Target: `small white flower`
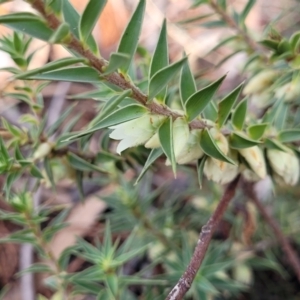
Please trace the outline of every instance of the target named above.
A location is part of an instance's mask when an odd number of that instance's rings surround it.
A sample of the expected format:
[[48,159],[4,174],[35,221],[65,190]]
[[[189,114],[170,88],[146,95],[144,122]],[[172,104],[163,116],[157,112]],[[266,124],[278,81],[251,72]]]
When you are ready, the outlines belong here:
[[144,144],[154,135],[159,127],[165,119],[165,116],[150,114],[146,114],[141,117],[115,126],[109,127],[115,130],[110,134],[110,138],[117,140],[121,140],[117,147],[117,153],[119,154],[126,149],[132,147]]
[[299,161],[294,152],[290,151],[282,151],[275,149],[268,149],[267,154],[270,164],[272,168],[275,173],[275,178],[279,182],[283,180],[286,184],[290,185],[294,185],[298,182],[299,176]]
[[53,147],[50,143],[47,142],[43,142],[45,143],[40,144],[35,152],[34,151],[33,158],[35,160],[37,160],[45,158],[51,151]]
[[[208,157],[205,163],[204,168],[204,173],[208,179],[220,184],[226,184],[232,181],[239,173],[239,168],[238,164],[234,165],[214,159],[210,157]],[[235,160],[234,157],[233,160]]]
[[261,72],[260,72],[250,79],[248,83],[245,87],[243,91],[245,95],[251,94],[258,93],[262,92],[265,88],[269,87],[278,74],[273,70],[265,70]]
[[299,98],[300,94],[300,82],[297,82],[293,81],[284,85],[276,90],[275,95],[278,98],[283,98],[286,102],[290,102]]
[[252,147],[238,150],[241,155],[243,156],[250,166],[252,170],[253,171],[262,179],[266,177],[267,174],[265,160],[261,149],[257,146]]

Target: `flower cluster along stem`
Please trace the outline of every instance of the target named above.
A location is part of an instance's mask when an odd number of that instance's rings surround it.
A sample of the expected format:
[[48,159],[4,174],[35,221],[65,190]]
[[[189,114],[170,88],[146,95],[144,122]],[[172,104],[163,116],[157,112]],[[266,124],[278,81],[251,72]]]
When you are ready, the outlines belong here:
[[[121,74],[117,72],[107,75],[102,75],[102,79],[107,81],[112,84],[115,85],[124,90],[130,89],[132,93],[131,97],[144,106],[148,108],[151,113],[172,117],[174,119],[181,117],[181,115],[171,110],[167,107],[154,102],[148,101],[148,96],[141,92],[139,88],[135,86],[132,82],[127,79]],[[90,49],[87,49],[85,45],[72,34],[70,40],[65,46],[75,51],[82,56],[86,58],[89,62],[90,66],[97,70],[101,75],[104,69],[108,64],[106,60],[102,58],[97,57]],[[60,26],[61,22],[53,12],[48,12],[46,5],[43,0],[27,0],[45,19],[51,29],[56,30]],[[202,129],[211,127],[204,122],[200,120],[194,120],[189,123],[190,129]]]
[[200,268],[208,248],[210,242],[216,229],[224,214],[230,202],[233,198],[238,185],[239,180],[239,176],[229,184],[225,190],[223,195],[216,209],[212,215],[209,219],[205,226],[203,226],[199,236],[199,238],[192,257],[188,266],[186,270],[179,280],[175,286],[167,296],[166,300],[181,300],[191,287],[192,283],[196,276],[198,271]]
[[297,255],[295,251],[292,247],[288,239],[281,230],[280,226],[274,217],[269,213],[265,207],[257,197],[255,193],[252,185],[245,183],[245,191],[249,198],[255,205],[262,216],[268,225],[270,226],[274,233],[282,248],[285,253],[287,258],[290,265],[293,269],[300,284],[300,259]]

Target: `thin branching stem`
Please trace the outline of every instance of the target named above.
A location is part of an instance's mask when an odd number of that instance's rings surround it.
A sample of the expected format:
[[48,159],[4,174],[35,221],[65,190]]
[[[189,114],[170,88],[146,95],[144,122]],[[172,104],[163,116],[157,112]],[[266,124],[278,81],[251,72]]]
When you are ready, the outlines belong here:
[[200,268],[208,248],[210,242],[216,229],[226,210],[230,202],[234,197],[239,180],[239,175],[235,180],[230,183],[225,190],[223,196],[220,201],[216,209],[212,215],[209,219],[205,226],[203,226],[196,246],[193,255],[189,264],[186,270],[179,280],[175,286],[167,296],[166,300],[181,300],[191,287],[192,283],[196,276],[199,269]]
[[255,205],[262,216],[268,225],[270,226],[279,242],[282,248],[285,253],[287,258],[290,265],[293,269],[296,275],[299,282],[300,282],[300,259],[297,255],[295,251],[292,247],[288,239],[284,234],[279,224],[275,218],[268,212],[266,208],[258,198],[255,193],[252,184],[245,184],[245,189],[246,193],[250,199]]

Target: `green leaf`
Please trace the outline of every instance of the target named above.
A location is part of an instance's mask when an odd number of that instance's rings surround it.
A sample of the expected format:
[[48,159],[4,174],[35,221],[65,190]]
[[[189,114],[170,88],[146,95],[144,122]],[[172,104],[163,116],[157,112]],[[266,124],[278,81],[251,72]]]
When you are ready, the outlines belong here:
[[234,126],[236,128],[242,131],[245,120],[247,111],[247,98],[245,98],[239,103],[235,109],[235,110],[232,117],[232,123]]
[[252,140],[242,133],[235,132],[231,134],[230,139],[230,147],[234,149],[239,149],[248,148],[254,146],[255,146],[260,143],[260,142],[256,140]]
[[102,109],[100,113],[100,119],[96,117],[93,121],[96,119],[97,119],[97,123],[102,119],[112,113],[122,101],[122,100],[130,95],[132,91],[130,90],[132,89],[130,89],[123,91],[120,95],[116,96],[113,97],[113,98],[106,102]]
[[154,150],[153,148],[149,155],[145,164],[135,183],[135,185],[140,181],[146,172],[149,168],[154,162],[159,157],[163,154],[163,150],[160,148],[155,148]]
[[221,128],[225,123],[226,122],[236,101],[239,96],[243,84],[240,84],[237,88],[227,95],[226,97],[222,99],[218,105],[219,110],[218,111],[218,127]]
[[286,150],[286,146],[283,145],[280,141],[273,139],[266,138],[264,141],[264,145],[268,148],[270,149],[274,149],[278,150],[283,151],[285,152]]
[[257,0],[249,0],[245,6],[243,10],[240,15],[240,22],[241,22],[245,23],[244,22],[252,8],[255,5],[256,1]]
[[173,124],[172,119],[170,116],[160,127],[158,131],[159,138],[163,151],[171,163],[174,176],[176,176],[176,164],[174,152],[173,137]]
[[129,121],[137,118],[142,116],[143,115],[147,112],[146,108],[140,105],[134,104],[133,104],[121,108],[115,111],[90,128],[82,132],[77,133],[72,136],[71,136],[65,141],[76,139],[80,137],[94,132],[98,130]]
[[188,116],[188,120],[191,121],[197,117],[204,109],[211,100],[217,90],[223,81],[225,79],[226,75],[219,79],[208,86],[198,91],[189,97],[185,104],[185,108],[187,116]]
[[17,276],[20,277],[24,275],[24,274],[31,273],[53,273],[53,271],[50,266],[45,264],[39,263],[34,263],[29,267],[17,273]]
[[190,96],[194,94],[196,91],[197,90],[196,87],[194,78],[189,66],[188,59],[185,64],[183,66],[181,71],[180,84],[180,95],[181,99],[182,107],[185,107],[185,105]]
[[291,47],[294,51],[294,52],[298,51],[300,39],[300,31],[298,31],[294,33],[293,34],[290,39],[289,42],[291,46]]
[[67,156],[69,162],[72,167],[77,170],[81,171],[85,171],[89,172],[92,171],[103,172],[107,172],[105,171],[104,171],[100,168],[92,164],[81,158],[73,153],[69,152]]
[[215,142],[210,133],[208,129],[207,128],[203,130],[201,134],[200,145],[204,153],[211,157],[215,158],[222,161],[235,165],[235,162],[225,155],[220,149]]
[[295,142],[299,142],[300,140],[300,129],[288,129],[280,132],[278,136],[279,140],[284,143]]
[[51,36],[49,40],[49,43],[52,44],[58,44],[66,42],[71,38],[70,31],[71,33],[69,24],[65,23],[61,23],[59,26]]
[[266,39],[259,42],[259,43],[268,48],[272,50],[278,51],[277,50],[279,44],[279,41],[272,40],[268,39]]
[[116,297],[117,297],[118,292],[119,288],[118,281],[118,276],[115,274],[107,274],[105,277],[106,285],[110,291],[113,296]]
[[42,73],[44,74],[38,74],[31,76],[30,75],[27,79],[41,80],[62,81],[78,82],[83,83],[99,83],[100,79],[99,73],[94,69],[90,67],[71,67],[69,68],[61,69],[53,71]]
[[51,36],[53,32],[47,25],[43,19],[31,13],[16,13],[12,14],[4,15],[0,16],[0,24],[3,24],[15,30],[20,31],[29,35],[36,38],[46,41],[48,41]]
[[50,181],[53,188],[55,187],[55,185],[52,169],[50,162],[50,159],[47,157],[45,157],[44,162],[44,168],[48,178]]
[[212,101],[208,103],[208,104],[203,111],[203,114],[204,118],[208,119],[214,122],[217,120],[218,115],[217,108],[214,102]]
[[129,55],[130,59],[126,64],[122,66],[122,70],[125,72],[127,71],[130,65],[132,59],[136,51],[143,21],[146,2],[145,0],[140,0],[138,5],[129,22],[122,36],[117,52]]
[[30,174],[34,177],[35,177],[39,179],[43,179],[44,178],[42,174],[38,168],[34,165],[33,164],[30,170]]
[[[69,1],[70,0],[62,0],[62,9],[64,17],[65,22],[69,24],[72,33],[79,39],[80,39],[79,29],[80,17],[80,16],[76,10],[73,6]],[[98,47],[96,42],[92,35],[90,35],[87,40],[87,44],[92,52],[97,55],[98,55]]]
[[179,61],[172,64],[166,67],[155,73],[151,79],[150,80],[149,86],[148,101],[152,100],[156,95],[158,95],[175,76],[179,71],[185,62],[187,58],[185,57]]
[[107,67],[105,67],[103,74],[104,75],[106,75],[112,73],[121,68],[129,63],[130,65],[130,60],[131,60],[130,56],[128,54],[120,53],[112,53],[110,57],[109,63]]
[[89,0],[88,4],[87,4],[83,13],[80,19],[79,26],[79,32],[81,41],[85,43],[90,36],[95,25],[98,20],[103,9],[106,4],[107,0]]
[[260,123],[262,124],[258,124],[250,126],[249,126],[247,130],[250,137],[255,140],[259,140],[263,135],[266,129],[269,124],[267,123]]
[[217,50],[224,45],[225,45],[230,42],[237,39],[239,37],[235,35],[233,36],[229,36],[231,37],[226,38],[219,43],[208,52],[211,53]]
[[49,127],[46,131],[47,136],[49,136],[50,137],[59,127],[66,119],[69,116],[73,109],[76,105],[77,104],[72,104],[74,105],[70,105],[63,114],[61,114],[59,118],[50,126]]
[[200,188],[201,190],[202,188],[203,174],[205,162],[207,158],[207,156],[205,155],[197,161],[197,169],[198,181]]
[[213,20],[215,21],[210,21],[200,24],[201,27],[210,28],[218,28],[222,27],[223,28],[227,26],[226,22],[222,20]]

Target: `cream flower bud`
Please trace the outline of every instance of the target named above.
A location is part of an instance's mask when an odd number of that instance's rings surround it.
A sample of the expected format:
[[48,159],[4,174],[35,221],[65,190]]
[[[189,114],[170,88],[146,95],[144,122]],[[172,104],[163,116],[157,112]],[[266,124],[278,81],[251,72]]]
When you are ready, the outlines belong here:
[[232,181],[239,173],[239,167],[237,163],[237,165],[233,165],[228,163],[219,161],[210,157],[208,157],[205,163],[204,168],[204,173],[208,179],[220,184],[226,184]]
[[158,133],[156,133],[146,142],[145,147],[147,148],[151,148],[151,149],[160,147],[161,145],[159,139]]
[[273,170],[277,176],[275,176],[275,179],[282,181],[282,180],[288,185],[294,185],[298,182],[299,176],[299,161],[294,152],[290,151],[284,152],[286,151],[282,151],[275,149],[268,149],[267,154],[268,159]]
[[[229,145],[227,140],[225,136],[218,130],[214,128],[213,128],[209,130],[215,142],[221,151],[222,151],[226,156],[229,150]],[[225,162],[214,158],[212,158],[212,159],[217,166],[221,169],[224,169],[226,164]]]
[[287,102],[289,102],[297,99],[300,95],[300,82],[296,82],[292,81],[284,85],[276,90],[275,95],[278,98],[282,98]]
[[269,93],[262,93],[260,94],[255,94],[251,96],[251,103],[256,106],[254,107],[260,108],[262,109],[266,107],[272,103],[273,99],[272,95]]
[[[188,140],[189,136],[189,127],[187,121],[183,118],[177,118],[173,123],[173,137],[174,151],[175,159],[177,162],[177,158],[180,154],[182,150],[185,146]],[[170,162],[167,158],[166,165],[170,165]]]
[[[201,131],[199,130],[191,130],[189,133],[188,139],[183,146],[184,146],[176,157],[176,162],[179,164],[185,164],[198,159],[202,157],[204,153],[201,148],[199,143],[200,139],[200,135]],[[167,160],[166,164],[168,165],[169,162]]]
[[265,160],[261,149],[257,146],[252,147],[238,150],[239,152],[245,159],[251,168],[261,179],[265,178],[267,174]]
[[53,146],[47,142],[43,142],[45,143],[40,144],[35,152],[34,151],[33,158],[34,160],[38,160],[43,158],[47,156],[51,151]]
[[271,85],[271,84],[276,77],[278,73],[273,70],[265,70],[257,74],[249,80],[248,84],[245,87],[243,91],[243,93],[247,95],[248,94],[260,93],[261,92],[266,88]]
[[132,147],[137,146],[143,144],[149,140],[156,132],[159,127],[165,119],[167,117],[158,115],[150,114],[146,114],[141,117],[115,126],[109,127],[114,130],[110,135],[111,138],[117,140],[122,140],[117,147],[117,153],[119,154],[126,149]]

